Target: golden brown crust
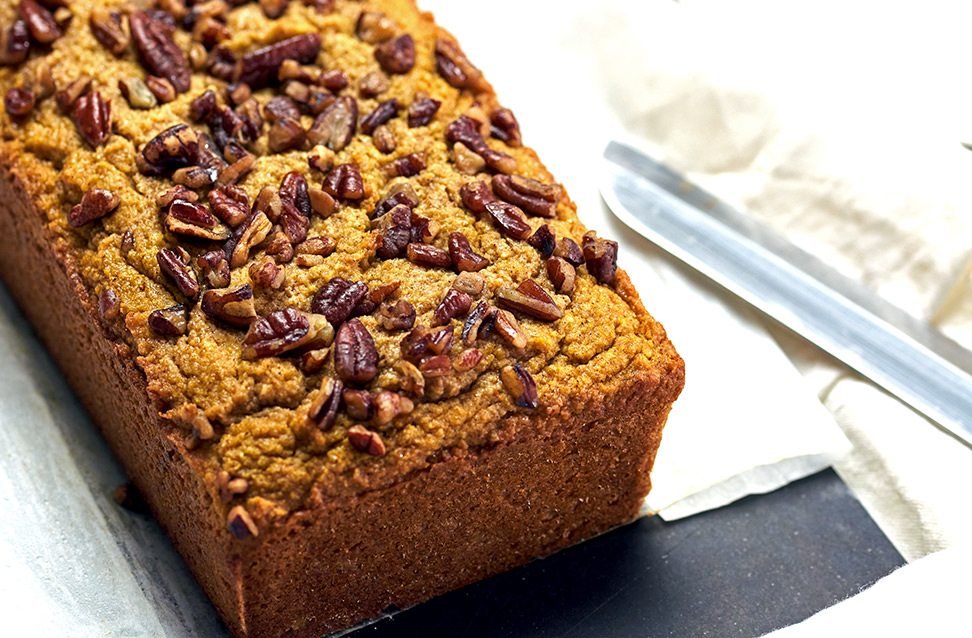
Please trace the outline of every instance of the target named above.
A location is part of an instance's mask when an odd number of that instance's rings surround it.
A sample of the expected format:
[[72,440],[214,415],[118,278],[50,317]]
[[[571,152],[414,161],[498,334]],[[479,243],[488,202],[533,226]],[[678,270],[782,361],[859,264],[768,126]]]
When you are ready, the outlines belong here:
[[[426,151],[428,168],[410,181],[423,199],[416,211],[466,233],[491,264],[484,272],[488,294],[532,276],[543,283],[565,314],[556,321],[519,316],[526,346],[514,347],[497,336],[475,342],[484,356],[477,368],[449,377],[430,378],[425,396],[410,395],[416,408],[380,430],[384,455],[369,456],[350,444],[352,419],[342,413],[332,430],[321,433],[306,419],[324,376],[336,374],[332,356],[320,372],[304,373],[291,357],[243,358],[243,331],[219,323],[193,305],[186,338],[162,338],[148,327],[149,312],[183,299],[160,272],[155,252],[174,243],[160,228],[155,197],[172,186],[167,179],[146,176],[137,168],[136,151],[164,127],[186,118],[190,101],[214,82],[194,73],[190,91],[170,104],[148,112],[128,110],[111,86],[99,86],[115,103],[115,134],[93,150],[48,98],[28,120],[0,119],[0,272],[227,624],[240,636],[317,635],[378,614],[389,605],[403,607],[544,554],[632,518],[649,486],[649,473],[669,409],[684,383],[684,367],[661,326],[646,312],[627,274],[619,269],[608,287],[580,268],[573,291],[556,294],[536,250],[463,209],[458,190],[471,177],[455,170],[456,154],[443,140],[445,125],[480,102],[487,111],[500,107],[488,84],[479,77],[472,90],[452,91],[430,69],[435,38],[445,33],[408,1],[338,3],[338,13],[321,16],[296,2],[269,33],[253,6],[233,11],[227,22],[237,30],[231,45],[242,51],[317,27],[330,37],[319,61],[329,68],[348,58],[354,83],[374,64],[369,51],[347,33],[359,11],[379,6],[415,36],[421,71],[392,78],[393,92],[421,88],[443,99],[442,116],[421,133],[396,122],[400,144]],[[260,316],[289,304],[307,310],[320,283],[340,274],[370,285],[400,280],[396,298],[411,299],[426,326],[455,273],[417,266],[405,259],[375,260],[367,213],[390,186],[369,139],[357,139],[337,159],[359,163],[370,191],[362,205],[341,204],[331,217],[313,219],[311,231],[338,238],[338,251],[306,268],[287,265],[287,287],[258,296]],[[90,3],[76,3],[74,25],[48,56],[61,83],[73,66],[71,46],[87,49],[79,64],[106,65],[96,83],[117,73],[141,73],[132,53],[108,59],[84,28]],[[307,164],[307,152],[264,154],[265,134],[253,144],[261,162],[241,183],[253,200],[263,185],[277,186],[285,172]],[[68,225],[70,209],[94,186],[119,194],[122,204],[107,217],[75,229]],[[517,407],[502,373],[516,363],[533,376],[540,396],[537,409]],[[517,160],[517,172],[548,183],[553,180],[531,149],[489,140]],[[561,238],[586,232],[565,193],[550,224]],[[402,334],[381,332],[373,315],[361,320],[374,337],[384,365],[398,353]],[[108,290],[118,294],[121,317],[105,320],[98,299]],[[398,388],[389,364],[364,390],[375,392]],[[3,90],[21,80],[9,67],[0,71]],[[246,266],[233,269],[233,286],[252,278]],[[226,526],[234,527],[258,534],[239,541]],[[226,493],[226,481],[243,480],[241,491]],[[126,230],[134,230],[134,251],[124,249]]]

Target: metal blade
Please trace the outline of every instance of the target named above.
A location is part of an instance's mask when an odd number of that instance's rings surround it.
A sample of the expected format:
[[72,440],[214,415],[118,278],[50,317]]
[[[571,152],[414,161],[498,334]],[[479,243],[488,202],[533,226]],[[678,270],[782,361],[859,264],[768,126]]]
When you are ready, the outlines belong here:
[[632,148],[612,141],[605,150],[605,170],[600,194],[617,217],[649,240],[840,360],[940,426],[972,447],[972,354],[928,324],[915,319],[753,220],[686,181],[678,174]]

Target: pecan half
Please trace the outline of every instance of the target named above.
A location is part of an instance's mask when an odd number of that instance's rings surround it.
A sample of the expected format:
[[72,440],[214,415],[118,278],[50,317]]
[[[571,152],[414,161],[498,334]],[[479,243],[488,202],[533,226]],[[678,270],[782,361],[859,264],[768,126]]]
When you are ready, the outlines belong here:
[[408,108],[407,113],[407,118],[408,126],[412,128],[422,126],[428,125],[438,111],[441,106],[441,102],[426,95],[421,97],[417,97]]
[[334,341],[335,369],[340,378],[345,381],[362,384],[370,382],[377,374],[378,354],[374,340],[364,325],[357,319],[351,319],[342,324],[338,330]]
[[518,363],[511,366],[506,366],[500,370],[501,381],[506,388],[514,397],[514,402],[519,408],[535,409],[540,405],[535,381],[528,371]]
[[340,199],[358,200],[364,198],[365,194],[364,183],[358,165],[353,162],[334,166],[325,177],[321,188],[329,194]]
[[98,41],[103,46],[115,56],[119,56],[128,48],[130,37],[123,22],[124,15],[119,12],[114,12],[102,7],[94,7],[89,15],[89,27],[93,35]]
[[335,151],[341,151],[353,138],[357,128],[358,108],[356,100],[350,96],[341,96],[318,115],[306,134],[308,140],[315,145],[322,144]]
[[546,262],[546,270],[551,281],[558,292],[564,293],[568,293],[572,291],[574,287],[576,275],[575,268],[570,264],[561,258],[557,257],[550,257]]
[[258,318],[255,308],[252,293],[252,288],[250,284],[245,284],[237,288],[224,292],[213,290],[207,290],[202,296],[201,308],[205,314],[233,326],[241,328],[247,327]]
[[105,142],[111,134],[111,102],[102,99],[98,90],[78,97],[73,106],[72,113],[74,121],[80,134],[92,147],[96,147]]
[[174,28],[162,20],[155,19],[146,11],[135,11],[129,18],[132,39],[141,61],[151,74],[168,79],[179,94],[188,91],[191,83],[191,71],[182,50],[173,39]]
[[344,384],[341,380],[326,376],[322,380],[320,387],[308,412],[308,420],[324,432],[330,430],[333,426],[340,407]]
[[196,133],[185,124],[177,124],[164,130],[146,144],[138,157],[141,161],[139,167],[142,173],[149,175],[163,175],[182,167],[196,165],[199,155],[199,139]]
[[161,272],[173,282],[181,293],[190,300],[198,299],[200,291],[196,275],[190,265],[190,256],[184,249],[178,247],[174,249],[161,249],[156,256]]
[[449,236],[449,240],[448,244],[450,257],[455,268],[461,272],[469,271],[471,272],[478,271],[489,265],[489,260],[473,251],[469,242],[465,235],[460,232],[452,232]]
[[385,72],[393,74],[405,74],[412,70],[415,64],[416,55],[414,38],[409,34],[405,34],[396,38],[391,39],[376,47],[374,55],[380,66]]
[[245,83],[254,89],[262,88],[276,81],[279,68],[285,60],[290,59],[302,64],[306,64],[315,61],[320,51],[322,39],[320,34],[314,33],[305,33],[280,41],[244,55],[237,64],[233,74],[233,81]]
[[454,288],[449,288],[443,299],[434,311],[432,325],[435,326],[447,324],[451,319],[466,314],[469,310],[472,303],[472,299],[469,295]]
[[313,344],[315,348],[324,347],[330,344],[334,336],[333,327],[323,316],[305,313],[293,307],[288,307],[252,322],[243,341],[243,356],[246,360],[281,355]]
[[537,180],[517,175],[497,175],[492,178],[492,190],[500,198],[523,209],[532,214],[547,217],[554,217],[557,205],[562,197],[563,191],[561,186],[557,184],[545,184]]
[[347,435],[350,443],[358,450],[373,456],[383,456],[386,452],[386,448],[381,436],[377,433],[371,431],[359,424],[349,427]]
[[459,89],[468,88],[479,90],[483,89],[482,74],[469,60],[457,44],[449,40],[440,38],[436,41],[435,50],[435,57],[438,73],[452,86]]
[[169,308],[153,310],[149,315],[147,322],[150,329],[162,336],[181,336],[187,333],[188,327],[188,308],[183,304],[178,304]]
[[79,227],[106,216],[115,210],[120,205],[120,198],[112,192],[103,189],[95,188],[86,192],[82,198],[81,203],[72,208],[68,215],[68,224],[73,227]]
[[495,294],[497,305],[507,309],[516,311],[544,321],[553,321],[559,319],[563,316],[563,312],[556,303],[542,287],[531,279],[525,279],[516,289],[498,288]]
[[352,315],[355,308],[368,294],[368,287],[366,283],[350,281],[340,277],[335,277],[322,285],[314,296],[311,306],[312,312],[322,315],[334,326],[340,326]]
[[272,229],[272,224],[265,214],[259,211],[253,211],[235,231],[224,249],[226,251],[231,268],[236,268],[245,264],[249,257],[249,253],[252,248],[264,241]]
[[30,33],[26,21],[18,19],[7,29],[0,32],[0,66],[11,66],[18,65],[27,59],[30,48]]
[[43,45],[49,44],[61,37],[62,33],[51,11],[34,0],[20,0],[18,7],[18,13],[25,22],[30,33],[31,38],[36,42]]
[[588,271],[597,281],[603,284],[609,284],[613,280],[617,266],[617,259],[618,245],[615,241],[598,238],[594,231],[590,231],[582,237],[583,251]]
[[399,300],[394,304],[388,303],[384,303],[379,306],[376,318],[379,324],[385,329],[391,331],[412,329],[416,318],[416,312],[414,306],[406,300]]
[[489,214],[497,226],[507,235],[515,239],[527,239],[532,233],[532,229],[526,220],[521,210],[514,205],[500,201],[492,201],[485,204],[485,209]]

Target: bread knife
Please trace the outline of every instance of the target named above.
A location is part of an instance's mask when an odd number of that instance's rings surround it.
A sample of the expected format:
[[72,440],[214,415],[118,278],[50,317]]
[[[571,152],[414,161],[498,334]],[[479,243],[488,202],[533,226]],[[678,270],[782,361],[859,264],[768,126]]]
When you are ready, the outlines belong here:
[[972,447],[972,354],[932,326],[914,318],[747,215],[718,200],[672,170],[630,146],[612,140],[605,149],[600,191],[608,207],[620,220],[653,243],[852,368],[966,444]]

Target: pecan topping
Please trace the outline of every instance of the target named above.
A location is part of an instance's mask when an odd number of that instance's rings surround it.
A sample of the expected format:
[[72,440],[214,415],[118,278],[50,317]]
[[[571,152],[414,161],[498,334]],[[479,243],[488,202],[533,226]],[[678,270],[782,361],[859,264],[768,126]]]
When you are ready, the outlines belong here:
[[208,200],[214,214],[230,226],[235,227],[242,223],[249,213],[250,209],[248,196],[242,189],[234,185],[227,185],[222,187],[211,190],[208,196]]
[[485,167],[486,163],[482,156],[472,151],[461,142],[456,142],[453,147],[453,154],[452,158],[459,172],[468,175],[473,175],[482,171]]
[[272,224],[265,214],[259,211],[253,211],[236,230],[228,242],[225,249],[227,253],[231,268],[236,268],[244,265],[249,257],[250,250],[264,240],[272,229]]
[[365,196],[364,183],[358,165],[354,162],[337,165],[331,169],[324,179],[322,189],[329,194],[338,198],[356,200],[361,199]]
[[359,124],[363,134],[371,135],[377,127],[387,122],[396,116],[401,107],[400,103],[396,97],[382,102],[371,112],[362,118]]
[[473,66],[457,44],[449,40],[439,38],[435,46],[435,57],[438,73],[453,87],[461,89],[469,88],[479,91],[482,87],[482,75],[478,68]]
[[321,189],[315,188],[308,188],[308,196],[310,203],[311,211],[326,219],[334,212],[336,204],[332,196]]
[[187,201],[175,199],[165,212],[164,221],[165,227],[171,232],[181,235],[213,241],[225,240],[230,237],[231,233],[228,227],[223,224],[203,205]]
[[397,24],[381,12],[365,11],[360,14],[356,23],[355,32],[356,36],[361,40],[367,43],[374,44],[380,43],[393,37],[397,29]]
[[222,250],[214,250],[201,254],[196,260],[196,264],[200,271],[200,277],[212,288],[223,288],[229,285],[231,280],[231,276],[229,264]]
[[284,60],[292,59],[302,64],[312,63],[316,59],[321,47],[321,35],[316,33],[307,33],[292,37],[244,55],[236,66],[232,79],[237,82],[243,82],[255,89],[261,88],[276,81],[278,71]]
[[449,143],[455,144],[460,143],[474,153],[480,155],[489,148],[479,129],[478,123],[472,118],[467,115],[462,115],[447,126],[446,131],[446,138]]
[[198,189],[210,186],[215,182],[218,177],[218,171],[212,168],[197,166],[191,166],[178,169],[173,173],[172,178],[174,182],[192,189]]
[[46,45],[61,37],[62,33],[51,11],[34,0],[20,0],[18,7],[18,13],[25,22],[32,39],[39,44]]
[[139,156],[141,160],[140,170],[147,175],[163,175],[176,169],[187,166],[196,165],[199,154],[199,139],[196,133],[185,124],[176,124],[160,133],[144,146]]
[[387,125],[381,125],[376,128],[372,134],[373,143],[378,150],[386,155],[392,153],[397,147],[397,141],[391,128]]
[[468,240],[464,234],[460,232],[452,232],[449,237],[449,252],[453,265],[460,271],[478,271],[489,265],[489,261],[484,257],[475,253],[472,249]]
[[128,48],[130,37],[122,22],[123,14],[111,11],[103,7],[94,7],[89,15],[89,27],[93,35],[98,41],[103,46],[115,56],[119,56]]
[[527,370],[517,363],[511,366],[506,366],[500,370],[501,381],[508,391],[513,395],[515,404],[522,408],[534,409],[540,406],[535,382]]
[[420,203],[417,195],[411,185],[405,182],[400,183],[393,185],[377,204],[370,216],[374,219],[380,217],[393,209],[399,205],[405,205],[410,211]]
[[426,158],[424,153],[412,153],[383,165],[383,170],[388,177],[411,177],[417,174],[426,168]]
[[542,287],[531,279],[525,279],[516,289],[502,288],[497,289],[495,294],[498,305],[507,309],[516,311],[544,321],[553,321],[563,317],[563,312],[556,303]]
[[411,211],[405,204],[394,207],[391,212],[380,217],[373,221],[372,225],[379,230],[378,241],[376,252],[377,256],[382,259],[389,259],[400,256],[406,249],[411,240],[412,231],[411,226]]
[[85,193],[80,204],[74,206],[68,215],[68,224],[73,227],[79,227],[90,222],[104,217],[112,212],[119,206],[120,200],[118,196],[104,189],[93,188]]
[[172,281],[183,295],[191,300],[197,300],[200,292],[195,272],[190,268],[190,256],[184,249],[178,247],[174,249],[162,249],[157,254],[157,261],[162,273]]
[[333,253],[336,248],[336,243],[334,239],[328,236],[315,236],[309,238],[295,246],[295,252],[299,255],[312,255],[325,257]]
[[278,190],[268,185],[263,187],[257,196],[253,204],[251,212],[260,212],[264,213],[270,222],[276,222],[282,213],[283,209],[283,203]]
[[370,290],[368,296],[371,301],[376,304],[382,303],[390,295],[400,287],[401,282],[397,280],[381,284]]
[[335,277],[322,285],[315,295],[311,306],[312,312],[325,316],[332,325],[337,326],[341,325],[352,315],[355,308],[368,294],[368,285],[363,282],[352,282],[340,277]]
[[323,144],[332,150],[339,151],[345,147],[350,142],[354,135],[357,127],[358,109],[356,100],[350,96],[343,96],[338,98],[318,115],[306,134],[308,139],[314,145]]
[[259,531],[255,523],[250,515],[242,505],[237,505],[230,510],[227,519],[227,529],[237,540],[245,540],[252,537],[258,537]]
[[617,259],[618,245],[615,241],[598,238],[594,231],[589,231],[582,237],[583,251],[588,271],[597,281],[603,284],[609,284],[613,280],[617,265]]
[[387,75],[381,71],[372,71],[362,77],[359,81],[358,91],[362,97],[373,98],[385,93],[391,87],[391,82]]
[[358,421],[367,421],[372,418],[374,411],[374,399],[369,391],[357,389],[345,388],[342,394],[342,399],[345,412],[351,419]]
[[408,126],[413,128],[429,124],[441,106],[441,101],[433,99],[425,95],[421,97],[416,96],[416,98],[408,108],[407,113],[407,118]]
[[450,323],[439,327],[430,329],[424,326],[417,326],[403,338],[399,345],[403,358],[414,363],[420,363],[424,358],[446,353],[452,345],[455,331]]
[[319,84],[329,91],[336,93],[346,88],[349,83],[347,76],[344,72],[338,69],[330,69],[322,72],[318,79]]
[[386,330],[393,331],[410,329],[413,327],[416,317],[416,312],[414,306],[406,300],[400,300],[394,304],[384,303],[379,307],[376,318],[379,324]]
[[492,178],[492,189],[495,194],[504,200],[521,208],[532,214],[547,217],[555,216],[557,205],[562,196],[562,187],[557,184],[545,184],[540,181],[518,175],[497,175]]
[[25,21],[21,19],[15,21],[8,29],[0,32],[0,66],[12,66],[20,64],[27,59],[30,47],[30,31]]
[[527,337],[515,317],[510,311],[503,309],[498,309],[493,326],[497,333],[499,334],[515,348],[520,349],[525,348],[528,342]]
[[177,304],[177,305],[164,309],[153,310],[148,317],[148,326],[157,334],[161,336],[182,336],[188,331],[188,308],[183,304]]
[[147,109],[154,108],[158,103],[157,97],[153,94],[142,80],[138,78],[123,78],[118,81],[118,88],[122,95],[133,109]]
[[140,59],[151,74],[169,80],[178,93],[190,90],[191,72],[181,49],[173,40],[174,28],[162,20],[154,19],[147,11],[136,11],[129,16],[132,39]]
[[563,259],[571,265],[576,267],[584,263],[584,256],[579,246],[570,237],[563,237],[556,242],[556,246],[553,251],[553,255]]
[[473,348],[468,348],[460,353],[453,362],[453,368],[458,372],[463,372],[474,369],[483,358],[483,354],[479,349]]
[[95,91],[78,98],[74,103],[72,112],[74,121],[81,135],[91,146],[96,147],[105,142],[111,133],[111,102],[103,100],[99,92]]
[[309,409],[308,416],[309,421],[315,424],[321,431],[328,431],[333,427],[341,402],[342,393],[344,385],[342,381],[331,377],[324,376],[317,394]]
[[380,427],[389,423],[398,415],[410,413],[414,408],[413,402],[408,398],[392,392],[387,391],[383,391],[374,396],[374,414],[372,418],[372,423]]
[[56,87],[49,65],[45,63],[41,63],[36,66],[34,70],[32,87],[31,89],[34,94],[37,101],[41,101],[54,94]]
[[434,220],[418,215],[413,212],[411,215],[411,242],[430,244],[438,233],[441,226]]
[[145,81],[146,86],[161,104],[168,103],[174,101],[177,96],[175,88],[169,80],[157,76],[149,75]]
[[28,115],[33,109],[35,105],[35,95],[31,90],[17,87],[8,90],[4,97],[4,104],[6,112],[12,116],[17,117],[22,117]]
[[66,85],[55,93],[55,99],[62,112],[66,113],[70,113],[76,100],[88,91],[93,80],[87,76],[80,76]]
[[252,293],[252,288],[249,283],[235,289],[224,292],[220,292],[211,289],[203,293],[201,305],[202,310],[209,316],[220,320],[232,326],[243,328],[247,327],[257,319]]
[[358,450],[373,456],[382,456],[387,452],[383,440],[379,434],[371,431],[359,424],[351,427],[348,431],[348,438],[351,444]]
[[377,375],[378,353],[373,339],[365,326],[357,319],[351,319],[342,324],[338,330],[334,341],[335,367],[336,372],[344,381],[362,384],[369,382]]
[[463,271],[457,276],[453,282],[452,287],[473,296],[478,296],[483,290],[485,286],[485,279],[480,273],[468,271]]
[[120,300],[116,292],[112,288],[107,288],[98,296],[98,302],[99,314],[106,320],[110,320],[118,317],[121,310]]
[[283,14],[289,5],[290,0],[259,0],[259,4],[265,16],[271,19],[277,19]]
[[325,348],[310,350],[301,354],[301,370],[307,374],[314,374],[322,369],[327,360],[329,353],[329,349]]
[[472,312],[468,316],[461,330],[461,341],[466,345],[471,345],[481,336],[483,336],[491,330],[498,316],[498,311],[485,302],[480,302]]
[[393,74],[406,74],[414,67],[416,56],[414,38],[409,34],[405,34],[387,41],[375,48],[374,55],[380,66],[385,72]]
[[466,314],[469,310],[472,303],[472,298],[467,294],[451,287],[446,293],[443,299],[434,311],[433,318],[433,326],[443,325],[448,323],[453,318]]
[[438,247],[420,243],[408,243],[406,250],[409,261],[418,265],[430,267],[450,268],[453,264],[448,252]]
[[522,138],[518,122],[510,109],[506,108],[499,108],[491,114],[490,118],[491,128],[491,136],[504,142],[509,146],[514,147],[519,147],[522,143]]
[[322,315],[310,315],[292,307],[288,307],[252,322],[243,341],[243,356],[246,360],[280,355],[313,344],[320,347],[329,345],[334,335],[332,325]]
[[254,286],[261,288],[268,288],[273,290],[277,290],[281,289],[286,279],[286,271],[282,268],[278,266],[272,256],[266,255],[261,259],[251,264],[248,270],[250,279]]
[[460,189],[460,196],[464,206],[474,213],[482,213],[486,212],[486,204],[496,201],[493,193],[487,184],[481,180],[465,183]]
[[562,293],[568,293],[572,291],[574,287],[576,274],[573,266],[561,258],[557,257],[550,257],[546,262],[546,268],[548,275],[556,290]]
[[309,196],[309,186],[306,177],[300,171],[290,171],[282,178],[279,190],[279,195],[282,201],[291,203],[299,212],[303,216],[309,218],[311,214],[311,204]]
[[424,378],[426,379],[445,376],[452,372],[452,363],[448,355],[443,354],[430,357],[423,359],[418,367]]
[[554,252],[556,245],[556,238],[548,224],[542,224],[535,233],[526,240],[528,244],[535,248],[543,257],[550,257]]
[[283,118],[273,123],[269,129],[268,138],[268,146],[270,151],[274,153],[279,153],[298,149],[302,147],[306,139],[306,133],[299,121],[288,118]]
[[393,366],[394,370],[400,374],[399,387],[404,391],[420,397],[424,395],[425,379],[419,369],[412,363],[408,361],[399,359]]
[[249,488],[249,482],[245,479],[240,477],[233,479],[227,471],[220,471],[217,476],[217,484],[222,502],[228,503],[235,497],[246,493]]
[[485,210],[488,212],[495,223],[505,234],[515,239],[525,239],[531,235],[532,229],[526,221],[522,211],[517,207],[506,202],[498,201],[493,201],[485,203]]
[[277,95],[270,99],[263,108],[264,117],[272,123],[285,118],[299,121],[301,115],[296,102],[288,96],[282,95]]

